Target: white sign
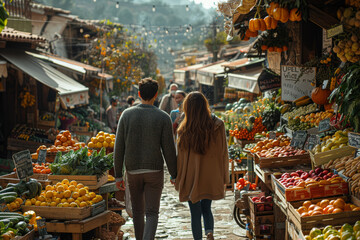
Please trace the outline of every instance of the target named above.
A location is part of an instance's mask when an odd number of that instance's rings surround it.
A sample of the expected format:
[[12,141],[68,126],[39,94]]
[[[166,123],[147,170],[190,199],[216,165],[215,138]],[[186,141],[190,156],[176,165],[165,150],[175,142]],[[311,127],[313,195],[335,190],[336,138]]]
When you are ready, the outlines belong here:
[[332,42],[332,38],[328,38],[327,36],[327,32],[324,28],[323,30],[322,43],[322,47],[324,51],[325,49],[325,52],[329,53],[331,52]]
[[316,72],[316,68],[314,66],[313,68],[293,66],[281,65],[281,84],[282,94],[281,98],[285,101],[292,101],[306,95],[311,97],[311,92],[314,87],[310,84],[315,81]]

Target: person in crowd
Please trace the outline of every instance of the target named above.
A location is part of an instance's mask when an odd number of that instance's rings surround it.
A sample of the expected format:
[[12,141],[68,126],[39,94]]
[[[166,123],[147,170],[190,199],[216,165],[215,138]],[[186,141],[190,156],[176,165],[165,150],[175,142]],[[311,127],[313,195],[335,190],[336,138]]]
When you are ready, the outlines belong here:
[[[158,223],[158,219],[160,204],[160,199],[164,183],[164,158],[171,177],[176,179],[177,173],[177,162],[175,144],[173,139],[172,126],[169,115],[152,105],[157,97],[158,85],[157,81],[150,78],[145,78],[139,82],[139,96],[141,99],[141,104],[129,108],[124,111],[121,116],[116,134],[114,164],[116,184],[119,189],[124,189],[123,176],[123,166],[125,161],[125,165],[131,198],[134,226],[136,239],[154,239]],[[144,223],[144,213],[146,216],[146,223]]]
[[127,103],[129,107],[133,106],[134,102],[135,102],[135,98],[132,96],[128,96],[126,102],[127,100]]
[[178,108],[174,110],[173,109],[170,113],[170,115],[171,121],[172,119],[174,133],[176,133],[176,131],[181,119],[182,109],[182,105],[183,101],[186,96],[186,94],[185,92],[181,90],[177,90],[174,97],[176,104],[177,102]]
[[183,109],[185,116],[177,131],[178,135],[177,145],[178,149],[177,166],[177,177],[175,183],[175,187],[179,194],[179,198],[181,202],[188,201],[191,215],[191,223],[193,238],[197,240],[202,239],[202,229],[201,218],[203,218],[205,231],[207,239],[213,239],[214,224],[214,220],[211,209],[212,200],[216,200],[224,198],[224,185],[229,182],[229,166],[227,145],[225,131],[225,127],[223,121],[210,113],[209,103],[203,94],[199,92],[193,92],[188,94],[183,103]]
[[117,122],[117,100],[115,96],[114,96],[110,98],[110,106],[106,109],[107,123],[110,128],[114,134],[116,132]]
[[177,105],[174,98],[175,94],[175,93],[178,89],[178,85],[176,84],[171,84],[170,86],[169,93],[163,96],[163,97],[160,103],[159,108],[169,114],[170,114],[171,111],[177,108]]

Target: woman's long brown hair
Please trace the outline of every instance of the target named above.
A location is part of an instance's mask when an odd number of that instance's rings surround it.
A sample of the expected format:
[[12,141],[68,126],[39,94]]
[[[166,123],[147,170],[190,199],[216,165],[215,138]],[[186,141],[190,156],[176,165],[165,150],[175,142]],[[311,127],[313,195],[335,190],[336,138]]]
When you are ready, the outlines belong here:
[[199,92],[190,92],[186,97],[183,103],[183,109],[185,114],[185,118],[181,123],[177,131],[178,133],[178,138],[179,148],[185,150],[183,149],[191,148],[195,152],[201,154],[205,154],[210,142],[211,138],[211,133],[213,129],[214,122],[211,118],[211,114],[208,102],[204,95]]

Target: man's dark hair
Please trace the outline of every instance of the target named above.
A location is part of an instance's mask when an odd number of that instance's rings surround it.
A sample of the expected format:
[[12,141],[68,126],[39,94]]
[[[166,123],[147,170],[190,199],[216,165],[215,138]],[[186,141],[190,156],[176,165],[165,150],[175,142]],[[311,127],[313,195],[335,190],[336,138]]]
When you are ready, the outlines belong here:
[[112,103],[117,101],[117,98],[114,96],[113,95],[110,99],[110,104],[112,104]]
[[126,102],[130,105],[134,104],[132,103],[135,102],[135,98],[132,96],[128,96],[126,101],[128,101]]
[[146,101],[151,100],[156,94],[158,90],[158,83],[157,81],[152,79],[153,78],[145,78],[141,80],[138,85],[139,85],[139,89],[141,98]]

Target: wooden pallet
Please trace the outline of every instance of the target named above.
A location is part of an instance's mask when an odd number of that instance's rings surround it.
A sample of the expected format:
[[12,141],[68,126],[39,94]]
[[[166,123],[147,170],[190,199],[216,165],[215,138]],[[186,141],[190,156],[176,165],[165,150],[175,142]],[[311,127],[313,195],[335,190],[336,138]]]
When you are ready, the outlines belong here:
[[324,152],[313,154],[310,150],[309,152],[312,163],[316,166],[319,166],[327,163],[331,160],[354,154],[356,149],[350,146],[346,146],[346,147],[336,149]]
[[72,239],[75,240],[82,240],[82,234],[95,229],[97,237],[99,237],[99,231],[101,226],[107,224],[110,220],[111,216],[110,211],[106,211],[102,213],[93,217],[87,218],[83,220],[79,221],[66,221],[62,222],[58,221],[52,221],[46,222],[46,227],[48,232],[53,233],[72,233]]
[[311,163],[310,156],[308,153],[300,155],[291,156],[287,157],[282,157],[266,158],[260,157],[257,153],[255,154],[258,160],[260,168],[274,168],[292,166],[298,166],[296,165]]
[[97,189],[106,183],[107,183],[108,179],[108,173],[106,173],[99,177],[95,175],[94,176],[86,175],[49,175],[48,179],[53,183],[51,184],[57,184],[55,183],[60,182],[64,179],[68,179],[70,181],[74,180],[85,185],[86,186],[88,186],[90,190],[95,190]]
[[[296,202],[288,202],[288,216],[291,222],[293,223],[297,230],[302,231],[308,231],[315,227],[324,227],[328,225],[341,225],[346,222],[346,223],[353,224],[359,220],[360,211],[351,211],[331,214],[327,214],[305,217],[301,217],[299,213],[295,210],[302,205],[304,201],[300,201]],[[312,203],[315,204],[323,200],[323,198],[311,200]],[[346,202],[350,202],[350,198],[345,196],[341,196]],[[330,200],[337,199],[337,196],[332,198],[327,198]]]

